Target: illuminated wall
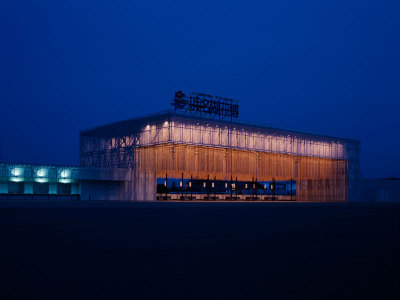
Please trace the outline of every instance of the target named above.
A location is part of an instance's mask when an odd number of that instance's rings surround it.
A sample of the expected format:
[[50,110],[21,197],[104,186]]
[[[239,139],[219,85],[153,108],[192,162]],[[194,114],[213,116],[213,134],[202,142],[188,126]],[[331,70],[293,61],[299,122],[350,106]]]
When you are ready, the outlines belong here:
[[137,142],[137,146],[144,146],[171,142],[176,143],[194,145],[201,145],[219,147],[227,147],[236,149],[298,155],[331,158],[347,159],[347,155],[344,145],[340,141],[312,138],[289,132],[280,133],[275,130],[270,130],[262,128],[252,129],[245,126],[235,125],[223,126],[205,121],[196,123],[188,123],[176,121],[169,122],[164,122],[160,128],[155,125],[148,125],[144,127],[139,136]]
[[[284,154],[340,159],[349,159],[350,153],[347,144],[339,139],[306,135],[301,133],[264,128],[252,128],[248,126],[232,125],[222,126],[227,123],[207,123],[206,121],[189,123],[185,122],[172,121],[170,122],[166,121],[159,124],[145,125],[140,128],[132,129],[132,134],[128,135],[102,138],[96,137],[83,136],[81,146],[81,158],[85,158],[85,154],[91,154],[94,152],[100,155],[97,159],[102,159],[101,155],[109,155],[116,154],[111,152],[117,150],[120,155],[126,154],[126,149],[133,147],[139,147],[172,143],[191,145],[208,146]],[[106,161],[102,161],[99,166],[103,166]]]
[[241,181],[258,181],[287,180],[294,179],[298,185],[298,201],[325,201],[342,202],[347,200],[347,161],[343,160],[289,155],[229,149],[173,144],[166,145],[140,148],[136,151],[137,164],[136,169],[138,174],[145,174],[154,173],[156,177],[185,178],[201,179],[214,178],[218,180],[228,180],[232,178]]

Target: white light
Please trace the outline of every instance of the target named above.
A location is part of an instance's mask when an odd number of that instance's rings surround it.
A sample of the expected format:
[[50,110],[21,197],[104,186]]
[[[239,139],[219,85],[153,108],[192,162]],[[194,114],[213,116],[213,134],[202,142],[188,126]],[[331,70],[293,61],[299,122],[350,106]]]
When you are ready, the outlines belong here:
[[14,168],[13,170],[12,168],[11,174],[14,176],[19,176],[23,175],[24,171],[24,169],[22,168]]
[[66,170],[61,171],[60,175],[62,178],[66,178],[70,177],[71,173],[71,171],[66,169]]
[[59,182],[62,183],[71,183],[71,180],[69,179],[60,179]]
[[42,177],[48,176],[47,175],[47,169],[39,169],[37,172],[37,176]]
[[13,177],[9,179],[13,182],[21,182],[25,180],[23,178]]
[[40,183],[44,183],[48,182],[48,179],[46,178],[36,178],[35,181]]

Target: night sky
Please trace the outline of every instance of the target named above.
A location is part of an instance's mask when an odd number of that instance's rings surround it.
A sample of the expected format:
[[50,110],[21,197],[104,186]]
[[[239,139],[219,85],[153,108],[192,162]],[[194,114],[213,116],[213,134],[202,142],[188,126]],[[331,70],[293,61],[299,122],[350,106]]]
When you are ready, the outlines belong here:
[[53,1],[1,1],[0,8],[0,124],[1,161],[62,164],[78,164],[79,130],[107,123],[171,109],[170,102],[176,90],[195,91],[238,99],[241,107],[241,120],[263,122],[285,127],[361,139],[362,174],[366,177],[400,177],[400,126],[399,115],[400,103],[400,4],[398,0],[351,0],[207,1]]

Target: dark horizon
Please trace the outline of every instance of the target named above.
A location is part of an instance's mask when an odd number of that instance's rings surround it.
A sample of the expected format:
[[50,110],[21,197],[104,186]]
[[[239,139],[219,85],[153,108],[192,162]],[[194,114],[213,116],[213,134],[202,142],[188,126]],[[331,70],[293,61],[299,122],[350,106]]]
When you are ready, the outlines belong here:
[[176,90],[201,92],[240,100],[240,120],[265,122],[277,126],[352,138],[361,139],[361,169],[364,177],[400,177],[399,103],[400,61],[400,4],[395,1],[331,1],[320,3],[309,1],[298,3],[286,0],[275,3],[265,3],[261,1],[218,3],[207,1],[198,4],[182,2],[132,3],[128,2],[108,3],[71,1],[67,3],[55,3],[43,0],[29,3],[5,3],[0,13],[3,30],[0,64],[0,95],[1,103],[0,160],[7,161],[71,165],[77,165],[79,161],[79,131],[104,124],[141,116],[172,108],[170,104]]

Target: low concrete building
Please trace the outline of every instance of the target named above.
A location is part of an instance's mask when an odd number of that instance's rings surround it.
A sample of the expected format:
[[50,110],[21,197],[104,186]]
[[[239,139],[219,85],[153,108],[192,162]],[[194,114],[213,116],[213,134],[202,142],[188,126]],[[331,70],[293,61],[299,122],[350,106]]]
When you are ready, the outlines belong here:
[[125,169],[84,168],[80,167],[30,164],[8,163],[0,163],[0,199],[48,199],[91,200],[128,200],[130,181],[130,172]]

